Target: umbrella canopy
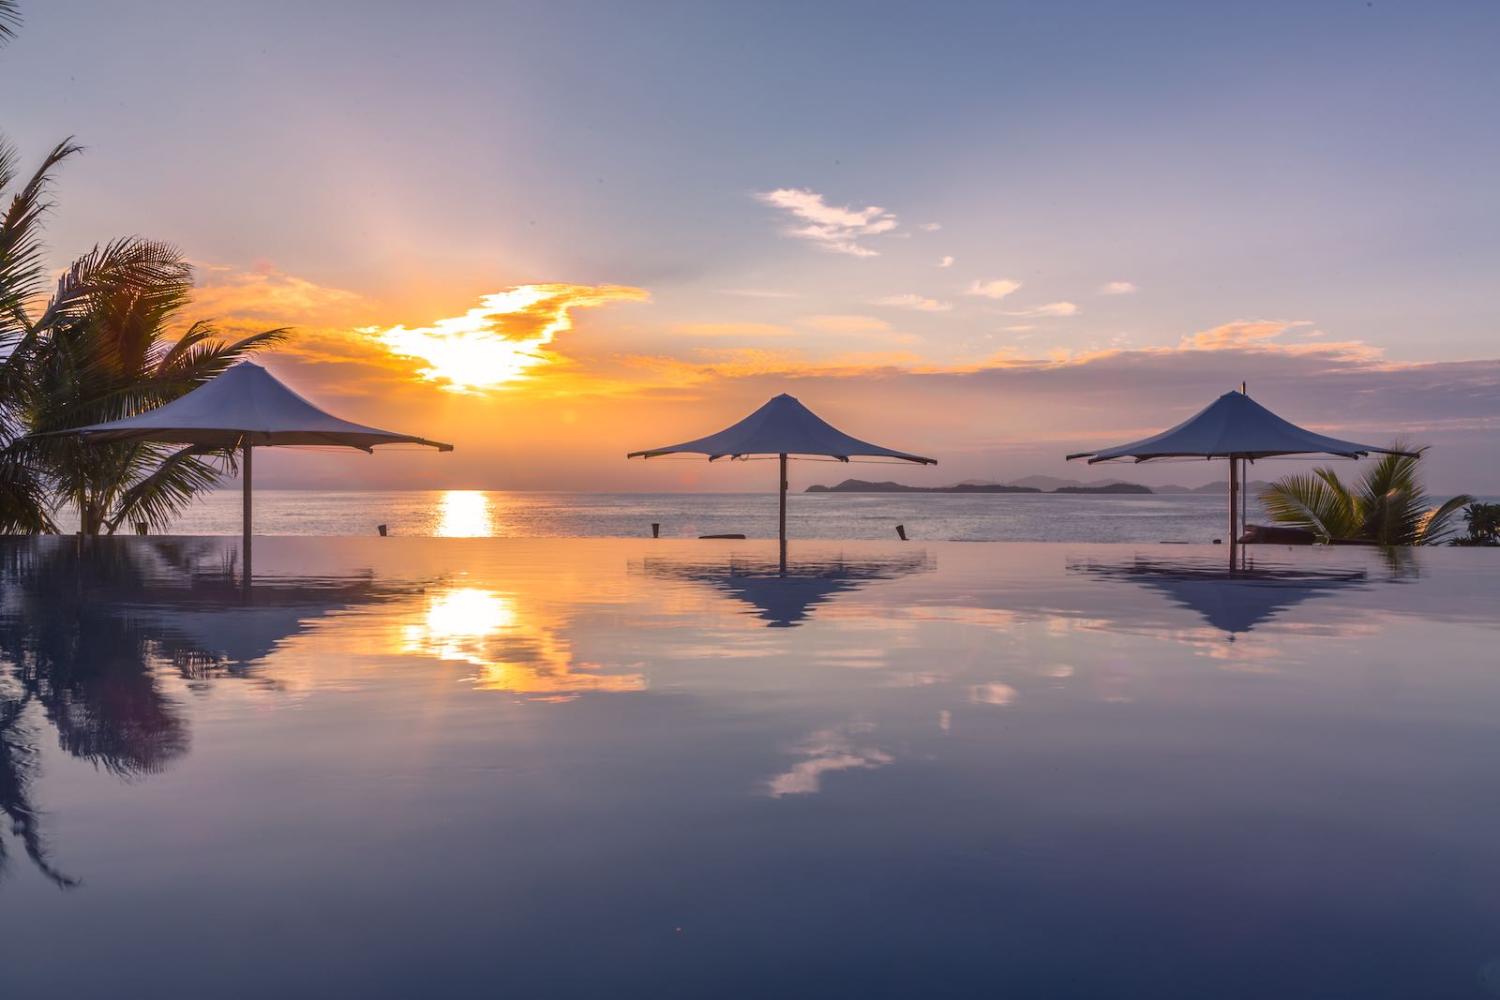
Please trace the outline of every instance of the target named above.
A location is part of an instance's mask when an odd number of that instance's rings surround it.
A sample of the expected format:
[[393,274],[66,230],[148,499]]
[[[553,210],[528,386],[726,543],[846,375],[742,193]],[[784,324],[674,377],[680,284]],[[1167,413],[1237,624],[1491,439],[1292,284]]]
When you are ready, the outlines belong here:
[[67,431],[94,442],[147,441],[192,444],[216,447],[333,445],[351,447],[368,452],[378,445],[406,443],[435,447],[440,451],[452,451],[452,445],[353,423],[333,416],[291,390],[261,366],[244,360],[227,369],[224,373],[172,402],[140,415]]
[[243,514],[242,519],[242,582],[248,593],[251,579],[252,449],[257,446],[343,446],[371,452],[375,446],[406,443],[452,451],[453,445],[345,421],[331,415],[297,394],[260,366],[244,360],[190,392],[158,408],[133,417],[57,432],[77,435],[86,442],[155,442],[194,445],[209,449],[241,449],[242,457]]
[[852,458],[887,458],[925,465],[937,465],[935,459],[882,447],[851,437],[824,421],[791,395],[781,393],[741,421],[715,434],[678,444],[628,453],[627,458],[650,458],[673,454],[703,454],[711,461],[723,458],[744,459],[756,456],[775,456],[780,460],[779,494],[780,498],[779,535],[781,547],[781,572],[786,573],[786,524],[787,460],[793,457],[830,458],[847,463]]
[[1234,458],[1256,459],[1297,454],[1327,454],[1351,458],[1364,457],[1371,453],[1395,453],[1388,449],[1333,438],[1304,429],[1280,417],[1242,392],[1232,391],[1223,395],[1191,418],[1159,434],[1131,443],[1097,451],[1069,455],[1067,459],[1088,458],[1089,464],[1120,459],[1132,459],[1137,462],[1170,457]]
[[1250,398],[1244,391],[1230,391],[1187,420],[1159,434],[1135,442],[1101,450],[1067,455],[1067,460],[1086,458],[1090,464],[1129,459],[1139,463],[1156,459],[1189,457],[1230,459],[1230,551],[1231,564],[1238,541],[1237,494],[1240,461],[1292,455],[1324,454],[1357,459],[1373,453],[1411,454],[1325,436],[1292,424]]
[[721,458],[743,458],[752,456],[829,457],[842,461],[855,457],[885,457],[921,464],[937,464],[934,459],[889,449],[851,437],[821,419],[793,396],[781,393],[741,421],[717,433],[684,443],[629,453],[628,457],[649,458],[678,453],[705,454],[711,461]]

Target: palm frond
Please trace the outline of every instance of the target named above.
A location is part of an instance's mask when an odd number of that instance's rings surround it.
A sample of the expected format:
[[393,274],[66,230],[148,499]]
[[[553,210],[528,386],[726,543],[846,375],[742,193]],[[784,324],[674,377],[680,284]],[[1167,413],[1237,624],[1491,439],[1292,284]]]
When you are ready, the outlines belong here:
[[158,530],[165,530],[191,503],[199,493],[214,488],[224,470],[203,460],[202,456],[212,454],[219,449],[206,446],[195,445],[178,450],[161,460],[153,472],[138,480],[121,494],[113,512],[106,523],[111,534],[123,523],[143,521]]
[[264,348],[284,342],[291,328],[277,328],[250,335],[229,343],[208,339],[214,332],[210,326],[205,334],[180,351],[174,347],[155,374],[162,385],[185,385],[191,389],[218,375],[235,363]]
[[0,451],[0,534],[32,534],[54,532],[56,528],[49,515],[46,485],[37,467],[27,460],[23,450],[12,447]]
[[1338,493],[1321,475],[1291,475],[1265,489],[1259,496],[1260,502],[1273,521],[1298,527],[1311,531],[1325,541],[1338,536],[1337,532],[1342,501]]
[[[45,269],[40,221],[52,206],[47,196],[53,169],[64,160],[82,150],[70,137],[59,143],[45,156],[42,163],[28,181],[12,195],[0,220],[0,332],[9,327],[14,331],[26,328],[25,306],[27,302],[41,292]],[[0,189],[8,188],[14,176],[16,156],[14,149],[8,142],[0,141]]]
[[1422,515],[1418,527],[1416,544],[1427,545],[1443,544],[1450,539],[1456,530],[1453,520],[1465,507],[1474,502],[1474,497],[1462,493],[1427,511]]
[[22,22],[18,6],[14,0],[0,0],[0,44],[13,39]]
[[128,320],[133,309],[136,316],[153,315],[163,318],[186,303],[191,291],[192,268],[181,253],[172,244],[135,237],[127,237],[99,245],[74,261],[59,278],[53,295],[42,315],[33,324],[37,330],[45,331],[71,320],[101,312],[92,318],[105,323],[113,320],[116,324]]

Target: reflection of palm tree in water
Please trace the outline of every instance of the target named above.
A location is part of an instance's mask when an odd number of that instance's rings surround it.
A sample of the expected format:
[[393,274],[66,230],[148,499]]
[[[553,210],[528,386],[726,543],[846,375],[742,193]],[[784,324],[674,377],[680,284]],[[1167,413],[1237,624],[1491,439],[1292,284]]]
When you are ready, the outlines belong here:
[[[38,772],[41,728],[51,725],[63,750],[119,777],[158,773],[189,749],[188,728],[175,703],[161,690],[159,670],[170,670],[190,681],[243,672],[306,622],[334,610],[405,593],[410,587],[386,586],[367,574],[351,578],[266,581],[247,603],[222,543],[210,540],[41,538],[0,544],[0,811],[38,868],[59,885],[75,884],[50,865],[31,790]],[[0,875],[5,867],[5,843],[0,838]]]
[[[39,735],[32,720],[39,713],[57,733],[61,749],[121,777],[157,772],[189,747],[185,724],[159,686],[151,668],[160,643],[146,628],[114,614],[79,582],[103,579],[114,584],[137,568],[126,558],[82,559],[76,547],[66,544],[8,553],[0,577],[11,597],[0,616],[0,660],[6,668],[0,693],[0,808],[36,866],[59,886],[75,884],[50,864],[30,790],[37,772]],[[4,845],[0,842],[0,867],[4,861]],[[111,547],[120,558],[125,550]]]
[[[59,871],[48,861],[36,809],[31,805],[30,792],[31,779],[36,770],[36,753],[21,722],[29,700],[23,697],[15,700],[0,701],[0,812],[10,824],[11,830],[21,842],[27,854],[46,877],[61,887],[73,887],[77,882]],[[4,870],[8,860],[5,840],[0,836],[0,875]]]

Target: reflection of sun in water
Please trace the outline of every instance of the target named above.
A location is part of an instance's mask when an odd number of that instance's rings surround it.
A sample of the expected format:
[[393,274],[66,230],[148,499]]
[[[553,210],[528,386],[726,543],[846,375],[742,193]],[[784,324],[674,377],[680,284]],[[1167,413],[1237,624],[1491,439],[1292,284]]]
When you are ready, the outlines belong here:
[[422,650],[443,660],[462,660],[478,664],[483,662],[483,640],[501,630],[514,625],[516,618],[512,602],[503,595],[475,588],[457,588],[442,592],[429,600],[424,620],[420,625],[407,626],[405,633],[408,646]]
[[488,537],[493,535],[490,518],[490,503],[488,495],[481,491],[471,490],[449,490],[444,492],[439,504],[439,521],[435,533],[439,537]]
[[[611,674],[575,671],[572,652],[559,628],[519,609],[516,596],[475,587],[456,587],[429,594],[424,615],[402,628],[402,652],[423,654],[444,660],[466,662],[479,668],[476,685],[483,688],[565,700],[585,691],[637,691],[646,688],[641,674]],[[585,671],[599,669],[596,664],[578,664]]]

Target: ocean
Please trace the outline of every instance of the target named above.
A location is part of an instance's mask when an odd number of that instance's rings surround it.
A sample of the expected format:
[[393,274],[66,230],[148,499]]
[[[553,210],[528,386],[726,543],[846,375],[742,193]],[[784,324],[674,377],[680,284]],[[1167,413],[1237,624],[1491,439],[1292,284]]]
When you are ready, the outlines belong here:
[[[263,489],[254,494],[256,534],[315,536],[374,535],[383,523],[391,535],[486,537],[643,537],[658,523],[662,537],[694,537],[705,534],[740,533],[752,538],[776,537],[778,504],[773,493],[593,493],[474,491],[316,491]],[[1168,542],[1206,543],[1225,536],[1227,517],[1225,496],[1186,494],[1122,495],[1033,494],[795,494],[788,499],[788,530],[791,537],[839,540],[892,540],[900,523],[912,539],[942,541]],[[232,488],[205,495],[171,528],[172,535],[239,535],[242,495]],[[1264,520],[1252,496],[1250,521]],[[62,517],[63,530],[74,530],[70,518]]]

